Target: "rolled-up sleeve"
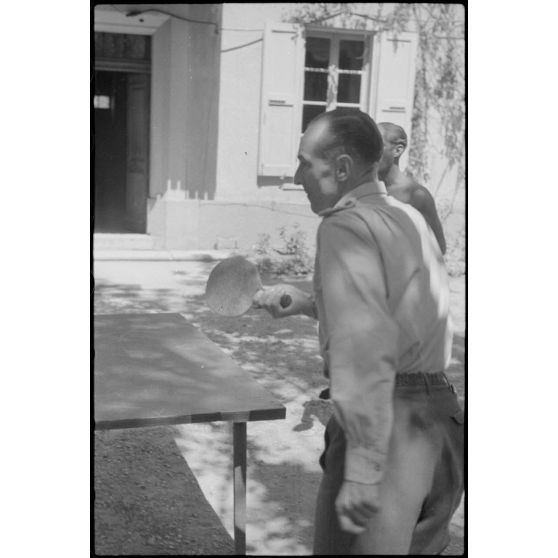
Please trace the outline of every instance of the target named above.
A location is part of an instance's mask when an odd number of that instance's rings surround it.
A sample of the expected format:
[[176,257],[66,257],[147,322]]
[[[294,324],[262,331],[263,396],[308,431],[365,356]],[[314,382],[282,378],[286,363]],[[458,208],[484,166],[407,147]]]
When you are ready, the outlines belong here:
[[321,280],[320,321],[324,318],[327,325],[327,359],[329,366],[330,386],[335,415],[344,430],[347,442],[345,461],[345,479],[368,484],[379,483],[383,475],[393,420],[393,392],[397,359],[398,328],[388,308],[388,295],[381,255],[372,234],[362,219],[350,211],[342,211],[323,220],[318,231],[318,263]]

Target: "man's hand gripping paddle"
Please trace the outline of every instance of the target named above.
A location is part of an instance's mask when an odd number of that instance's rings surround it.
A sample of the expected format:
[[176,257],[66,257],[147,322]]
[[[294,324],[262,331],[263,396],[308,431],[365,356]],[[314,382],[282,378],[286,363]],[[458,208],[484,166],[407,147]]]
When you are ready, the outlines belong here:
[[[241,256],[235,256],[226,259],[217,264],[210,274],[206,286],[206,302],[213,312],[226,316],[240,316],[249,310],[253,305],[254,298],[258,292],[264,289],[256,266]],[[281,308],[287,308],[291,303],[291,296],[283,295],[280,300]]]

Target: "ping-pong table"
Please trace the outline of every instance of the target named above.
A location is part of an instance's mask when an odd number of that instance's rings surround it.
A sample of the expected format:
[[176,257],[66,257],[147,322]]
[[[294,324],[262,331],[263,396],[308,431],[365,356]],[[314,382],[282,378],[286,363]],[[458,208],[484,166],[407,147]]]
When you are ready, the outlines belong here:
[[94,417],[96,430],[120,429],[219,421],[233,422],[234,541],[236,554],[246,554],[246,461],[247,421],[285,419],[286,409],[218,347],[179,314],[173,313],[154,314],[119,314],[94,316]]

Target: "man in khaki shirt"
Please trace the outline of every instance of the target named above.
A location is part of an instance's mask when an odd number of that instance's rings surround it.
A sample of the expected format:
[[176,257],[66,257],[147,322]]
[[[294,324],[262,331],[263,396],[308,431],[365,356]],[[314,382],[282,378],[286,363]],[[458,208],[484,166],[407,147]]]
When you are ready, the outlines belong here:
[[[320,347],[330,385],[334,414],[325,431],[326,448],[320,460],[324,473],[317,498],[314,554],[429,554],[441,552],[449,542],[448,525],[463,492],[463,417],[454,390],[443,373],[450,359],[452,336],[449,325],[449,287],[442,255],[433,233],[418,210],[391,197],[376,176],[383,147],[381,134],[371,117],[356,109],[337,109],[318,116],[309,125],[301,141],[295,182],[303,185],[314,212],[323,218],[318,230],[313,297],[289,285],[278,285],[262,293],[255,302],[278,317],[302,313],[319,319]],[[283,294],[291,295],[292,304],[283,310],[279,301]]]

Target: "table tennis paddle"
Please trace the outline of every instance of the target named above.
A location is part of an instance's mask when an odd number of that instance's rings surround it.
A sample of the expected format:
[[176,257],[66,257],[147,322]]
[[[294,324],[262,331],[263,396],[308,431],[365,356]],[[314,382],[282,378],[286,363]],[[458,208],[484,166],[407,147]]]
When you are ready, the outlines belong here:
[[[254,298],[259,291],[264,290],[257,267],[242,256],[233,256],[222,261],[214,267],[209,276],[206,286],[206,302],[213,312],[226,316],[240,316],[252,307]],[[288,307],[292,301],[291,297],[286,294],[281,297],[280,302],[282,308]]]

